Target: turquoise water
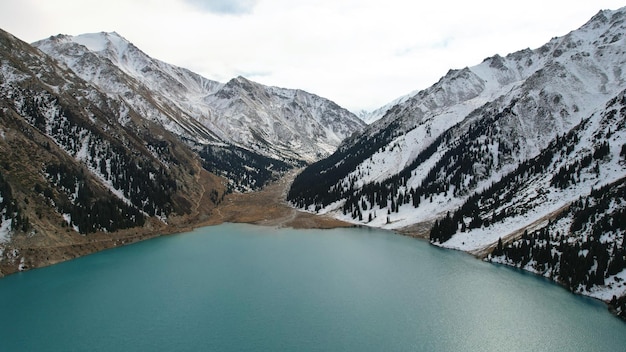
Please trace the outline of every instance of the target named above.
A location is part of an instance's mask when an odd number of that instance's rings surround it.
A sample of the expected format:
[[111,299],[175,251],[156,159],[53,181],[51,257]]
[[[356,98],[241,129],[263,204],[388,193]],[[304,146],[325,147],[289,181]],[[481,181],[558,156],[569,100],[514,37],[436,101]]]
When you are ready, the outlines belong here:
[[593,300],[573,295],[546,280],[511,269],[482,262],[462,253],[435,248],[422,241],[374,230],[361,229],[313,230],[276,229],[248,225],[228,224],[200,229],[190,233],[164,237],[96,254],[53,266],[0,279],[0,351],[626,351],[626,324],[608,313],[606,306]]

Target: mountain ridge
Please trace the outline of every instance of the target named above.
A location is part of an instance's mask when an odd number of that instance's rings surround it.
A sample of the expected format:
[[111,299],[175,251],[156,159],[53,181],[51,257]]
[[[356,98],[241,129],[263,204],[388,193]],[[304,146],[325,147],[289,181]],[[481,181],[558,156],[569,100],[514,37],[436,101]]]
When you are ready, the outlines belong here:
[[[506,56],[513,69],[508,68],[503,65],[504,58],[497,55],[486,59],[476,67],[450,71],[439,82],[406,100],[405,104],[397,105],[387,111],[384,117],[374,124],[368,126],[362,135],[366,138],[376,138],[392,124],[397,126],[387,139],[390,143],[394,138],[398,144],[403,143],[405,149],[413,145],[418,146],[418,151],[431,143],[453,126],[462,123],[467,124],[466,116],[478,116],[487,108],[486,104],[508,104],[502,111],[508,113],[509,123],[525,124],[516,133],[523,133],[527,137],[546,127],[527,123],[538,118],[531,114],[529,118],[523,118],[524,108],[540,112],[551,119],[545,121],[558,131],[551,131],[541,142],[543,146],[557,134],[566,132],[583,118],[612,98],[611,94],[601,93],[606,87],[606,83],[594,83],[586,86],[576,75],[567,76],[566,68],[558,62],[551,62],[540,69],[530,70],[526,67],[538,67],[538,60],[528,56],[533,53],[539,53],[542,60],[550,60],[545,56],[554,56],[560,44],[553,41],[534,51],[524,50]],[[589,96],[581,98],[563,95],[559,92],[539,89],[539,92],[533,92],[534,87],[544,87],[546,79],[551,79],[564,93],[575,84],[575,92],[595,89]],[[523,95],[513,99],[499,96],[500,91],[510,92],[516,82]],[[538,153],[541,145],[517,146],[526,156]],[[347,138],[338,150],[350,148],[356,138]],[[531,72],[524,80],[514,79],[518,73],[526,70]],[[617,93],[616,88],[624,81],[621,72],[612,89]],[[483,79],[475,71],[486,71],[492,79]],[[400,170],[409,162],[415,158],[414,154],[398,166]],[[394,154],[379,153],[381,160]],[[365,183],[372,181],[366,176],[361,180]],[[528,142],[535,143],[536,138],[527,138]],[[522,111],[511,113],[512,107]],[[593,18],[602,19],[601,12]],[[408,136],[398,138],[393,133]],[[592,25],[596,22],[591,21],[583,27]],[[376,176],[383,179],[389,176],[383,176]],[[572,38],[570,34],[563,38]],[[498,68],[494,73],[493,67]],[[412,135],[416,136],[407,141]]]
[[[182,68],[171,65],[150,57],[118,34],[101,32],[76,36],[59,35],[33,43],[33,45],[68,65],[83,78],[103,88],[111,94],[126,95],[130,90],[109,83],[118,80],[136,80],[157,99],[157,104],[150,104],[150,99],[136,103],[128,99],[130,105],[141,105],[148,115],[163,106],[168,108],[158,120],[186,139],[197,139],[203,144],[226,144],[246,149],[252,152],[289,163],[293,160],[311,162],[331,153],[343,139],[365,125],[353,114],[332,102],[313,94],[298,90],[264,86],[240,76],[223,83],[212,81]],[[100,73],[93,70],[94,64],[83,59],[84,55],[94,55],[100,59],[95,67],[105,66],[110,63],[124,74],[105,75],[103,80],[98,79]],[[181,131],[170,126],[170,121],[187,131]]]

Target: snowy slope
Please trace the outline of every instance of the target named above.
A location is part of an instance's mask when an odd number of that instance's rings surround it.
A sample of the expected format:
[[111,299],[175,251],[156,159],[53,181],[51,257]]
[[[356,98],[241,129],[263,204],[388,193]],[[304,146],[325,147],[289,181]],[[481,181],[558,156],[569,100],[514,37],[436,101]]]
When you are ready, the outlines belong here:
[[[399,228],[438,218],[455,209],[472,194],[496,182],[505,174],[512,171],[522,162],[536,156],[558,135],[566,133],[583,119],[602,109],[605,103],[623,89],[625,74],[621,68],[626,66],[623,10],[601,12],[581,28],[534,50],[527,49],[503,57],[494,56],[475,66],[451,71],[433,86],[388,109],[384,117],[367,127],[360,136],[348,139],[332,157],[311,167],[299,177],[304,184],[317,174],[328,175],[318,188],[298,190],[300,180],[295,182],[290,197],[293,203],[304,208],[334,215],[341,219],[389,228]],[[411,204],[394,205],[399,196],[405,197],[412,189],[422,198],[417,207]],[[368,200],[367,192],[386,193],[384,200]],[[356,210],[356,204],[367,206],[367,211]],[[458,185],[450,190],[450,180]],[[378,215],[370,222],[369,213]],[[464,165],[463,160],[471,160],[471,165]]]
[[418,92],[416,91],[409,94],[400,97],[395,99],[391,102],[386,104],[383,106],[376,109],[372,111],[362,111],[357,114],[361,120],[368,124],[371,124],[379,120],[391,109],[396,105],[401,104],[405,102]]
[[230,141],[261,153],[266,150],[265,155],[280,159],[285,158],[301,160],[312,162],[331,154],[342,140],[364,127],[364,123],[354,115],[330,101],[304,91],[265,86],[242,77],[238,77],[231,80],[214,94],[206,97],[205,101],[211,108],[213,112],[210,123],[218,127]]
[[92,82],[108,93],[122,98],[148,119],[159,122],[169,130],[192,142],[202,145],[213,144],[224,144],[238,146],[259,154],[291,163],[312,162],[333,152],[342,140],[364,126],[363,122],[351,113],[328,100],[303,91],[269,87],[238,77],[224,84],[206,79],[185,69],[171,65],[149,57],[117,33],[96,33],[80,35],[76,37],[60,35],[34,43],[36,47],[63,62],[85,80]]
[[171,131],[185,138],[194,139],[203,144],[220,141],[220,136],[197,121],[207,107],[196,106],[197,101],[220,88],[220,83],[208,80],[185,69],[166,64],[150,58],[130,43],[115,33],[98,33],[73,37],[62,35],[52,37],[32,44],[37,48],[61,61],[82,78],[94,84],[112,97],[121,98],[146,118],[161,124]]
[[[626,104],[625,91],[609,101],[603,109],[585,119],[567,134],[554,140],[530,163],[534,168],[522,166],[499,182],[490,187],[489,196],[478,194],[478,199],[472,201],[480,204],[480,218],[490,219],[489,223],[484,223],[478,228],[456,233],[441,246],[469,251],[477,251],[490,245],[496,244],[499,238],[545,220],[545,216],[564,208],[582,196],[587,196],[591,190],[598,189],[626,177],[626,166],[622,149],[626,142]],[[497,199],[497,202],[488,201],[488,198]]]

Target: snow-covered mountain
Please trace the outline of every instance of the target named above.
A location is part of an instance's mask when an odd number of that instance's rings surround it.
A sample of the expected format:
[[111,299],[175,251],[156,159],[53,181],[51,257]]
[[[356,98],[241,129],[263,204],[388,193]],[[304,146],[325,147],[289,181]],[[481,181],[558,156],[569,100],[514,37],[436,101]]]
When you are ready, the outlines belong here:
[[221,138],[201,124],[194,117],[202,113],[202,106],[196,107],[196,102],[220,88],[220,83],[208,80],[185,69],[169,65],[149,57],[116,33],[99,33],[74,37],[62,35],[51,37],[33,44],[37,48],[62,62],[84,80],[91,82],[112,97],[121,98],[147,119],[163,125],[169,130],[185,138],[197,140],[201,143],[216,142]]
[[275,158],[286,158],[312,162],[331,154],[343,139],[362,129],[366,125],[353,114],[330,101],[304,91],[264,86],[241,77],[237,77],[231,80],[216,93],[205,98],[209,105],[213,107],[217,116],[213,122],[234,143]]
[[[598,188],[626,177],[626,164],[619,155],[626,136],[621,131],[623,124],[619,105],[626,87],[626,8],[614,11],[601,11],[582,27],[535,50],[526,49],[503,57],[496,55],[475,66],[450,71],[434,85],[382,108],[384,116],[368,126],[363,133],[347,139],[332,156],[310,166],[299,175],[289,192],[289,199],[296,206],[357,223],[414,233],[423,228],[429,228],[432,241],[443,246],[481,253],[496,245],[499,239],[515,234],[562,210],[570,203]],[[553,181],[565,173],[576,180],[566,184]],[[576,133],[565,149],[561,147],[565,135]],[[621,245],[622,236],[612,240]]]
[[386,115],[389,110],[395,106],[403,103],[410,99],[413,95],[417,93],[417,91],[407,94],[395,99],[391,102],[384,105],[383,106],[371,111],[361,111],[356,115],[367,124],[371,124],[379,120]]
[[237,77],[224,84],[209,80],[188,70],[168,64],[150,57],[118,34],[114,32],[87,34],[76,36],[60,35],[36,42],[34,46],[64,63],[82,78],[94,84],[112,96],[120,97],[147,118],[163,125],[168,129],[200,147],[207,145],[226,145],[239,147],[257,154],[291,164],[309,163],[331,154],[344,138],[363,128],[364,123],[353,114],[328,100],[303,91],[264,86],[241,77]]
[[[188,225],[195,217],[204,216],[214,208],[226,190],[222,179],[203,170],[199,156],[177,137],[158,124],[146,119],[124,100],[110,96],[64,67],[47,55],[0,29],[0,275],[64,260],[100,249],[109,248],[128,240],[134,241],[159,231],[173,231],[167,226]],[[126,233],[118,243],[120,233]]]
[[[373,224],[385,227],[396,228],[436,218],[455,208],[472,193],[493,183],[516,168],[520,163],[537,155],[557,136],[568,132],[583,119],[600,110],[625,87],[626,62],[623,15],[625,10],[601,12],[581,28],[534,50],[527,49],[503,57],[496,55],[473,67],[450,71],[433,86],[401,101],[387,111],[383,117],[366,128],[364,132],[345,141],[334,155],[313,165],[300,179],[318,174],[330,175],[316,189],[298,190],[299,183],[295,182],[291,197],[293,202],[309,209],[319,205],[326,212],[336,211],[359,190],[368,185],[383,183],[398,175],[402,175],[404,185],[393,192],[396,196],[405,190],[425,188],[427,184],[451,179],[454,166],[476,154],[470,168],[460,170],[454,191],[444,196],[440,188],[424,190],[426,195],[441,198],[431,210],[412,212],[408,218],[397,217],[388,225],[385,218]],[[466,152],[457,156],[452,152]]]
[[[431,231],[431,239],[447,247],[464,249],[488,247],[489,260],[522,268],[559,281],[573,291],[592,296],[612,303],[622,317],[626,318],[626,215],[626,89],[608,102],[604,108],[582,121],[568,133],[555,139],[536,157],[525,162],[488,189],[474,195],[452,215],[441,220],[436,231]],[[459,225],[466,228],[463,234],[452,230]],[[620,304],[616,301],[619,296],[624,296]]]

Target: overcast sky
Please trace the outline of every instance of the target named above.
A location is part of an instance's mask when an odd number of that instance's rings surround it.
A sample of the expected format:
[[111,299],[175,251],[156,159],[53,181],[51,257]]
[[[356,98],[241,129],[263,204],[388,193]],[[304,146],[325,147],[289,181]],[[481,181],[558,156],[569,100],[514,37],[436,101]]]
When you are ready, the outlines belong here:
[[239,75],[264,84],[288,88],[299,88],[330,99],[352,111],[377,108],[402,95],[430,86],[449,70],[479,64],[484,58],[497,54],[503,55],[526,48],[537,48],[556,36],[561,36],[581,26],[601,9],[617,9],[625,5],[621,1],[603,0],[528,0],[515,2],[478,0],[430,0],[426,2],[402,0],[116,0],[0,0],[0,27],[28,43],[57,34],[79,35],[83,33],[116,31],[150,56],[166,62],[185,67],[210,79],[224,82]]

